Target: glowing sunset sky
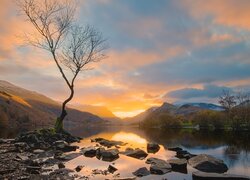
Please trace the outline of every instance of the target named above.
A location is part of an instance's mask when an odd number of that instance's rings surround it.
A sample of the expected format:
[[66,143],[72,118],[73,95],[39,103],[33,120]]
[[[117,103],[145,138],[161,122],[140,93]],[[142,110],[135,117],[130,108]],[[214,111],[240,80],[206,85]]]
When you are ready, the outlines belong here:
[[[197,0],[79,0],[79,11],[76,16],[80,24],[91,24],[101,31],[108,41],[110,47],[107,52],[108,58],[95,65],[95,69],[82,74],[76,82],[76,94],[71,104],[85,104],[105,106],[118,116],[131,116],[155,105],[159,105],[165,101],[178,103],[183,102],[216,102],[223,89],[248,91],[250,91],[250,0],[211,0],[207,1]],[[0,0],[0,79],[9,81],[22,87],[39,92],[61,102],[69,93],[54,63],[47,52],[30,47],[20,46],[20,33],[31,30],[31,26],[17,13],[15,5],[11,0]]]

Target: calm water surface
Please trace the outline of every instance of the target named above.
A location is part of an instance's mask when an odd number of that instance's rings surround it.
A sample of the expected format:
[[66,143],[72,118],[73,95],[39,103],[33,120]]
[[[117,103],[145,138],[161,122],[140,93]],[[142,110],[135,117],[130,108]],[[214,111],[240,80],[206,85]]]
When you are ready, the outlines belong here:
[[[148,157],[155,157],[166,160],[174,158],[176,152],[168,151],[168,147],[174,147],[179,146],[193,154],[201,154],[203,153],[211,155],[221,159],[228,165],[229,169],[227,173],[250,176],[250,152],[249,154],[250,146],[250,133],[243,132],[239,133],[225,132],[212,132],[189,130],[166,130],[162,131],[158,130],[143,130],[138,128],[126,127],[107,127],[89,128],[87,129],[78,127],[78,129],[67,129],[73,134],[81,137],[84,139],[79,143],[75,144],[81,147],[79,148],[96,145],[89,140],[100,136],[101,137],[111,140],[123,141],[129,144],[121,147],[120,151],[124,150],[127,147],[140,148],[146,151],[147,142],[155,142],[160,144],[160,150],[155,154],[149,154]],[[89,158],[81,156],[66,163],[66,167],[73,169],[79,165],[84,165],[84,167],[80,173],[80,175],[90,175],[93,169],[106,170],[109,165],[113,164],[118,170],[113,174],[120,173],[120,177],[131,177],[133,172],[139,168],[146,167],[149,169],[149,165],[145,163],[145,160],[140,160],[126,156],[121,154],[119,159],[112,162],[107,162],[99,160],[95,157]],[[159,175],[149,175],[140,179],[148,179],[159,180],[166,178],[169,180],[188,179],[186,180],[192,179],[192,172],[197,171],[191,167],[188,166],[186,175],[185,173],[172,172],[161,176]],[[16,131],[11,132],[9,131],[0,131],[0,137],[13,137],[16,135]],[[98,175],[92,176],[91,174],[90,179],[98,179],[102,180],[106,178],[112,178],[113,175],[104,176],[102,175]]]
[[[201,154],[203,153],[211,155],[221,159],[228,165],[229,169],[227,173],[250,176],[250,152],[249,154],[250,146],[249,140],[250,136],[249,133],[210,132],[187,130],[167,130],[163,131],[155,130],[147,130],[147,131],[136,128],[120,127],[108,128],[96,129],[84,131],[81,129],[71,131],[74,134],[85,138],[79,143],[77,143],[78,146],[83,147],[95,145],[89,140],[98,137],[100,137],[112,140],[122,141],[128,143],[125,147],[121,147],[120,151],[124,150],[127,147],[140,148],[146,151],[147,142],[156,142],[160,144],[160,150],[155,154],[149,154],[148,157],[155,157],[166,160],[174,158],[175,152],[166,150],[169,147],[174,147],[178,146],[194,154]],[[149,165],[145,163],[145,160],[140,160],[122,155],[120,155],[120,158],[112,162],[107,162],[101,161],[96,158],[89,158],[81,156],[67,163],[66,166],[70,168],[74,168],[78,165],[83,165],[85,166],[81,172],[82,175],[90,174],[93,169],[98,169],[105,170],[110,164],[114,163],[114,166],[119,170],[115,173],[120,173],[120,177],[131,177],[133,172],[139,168],[146,167],[149,169]],[[165,178],[170,179],[192,179],[192,171],[197,171],[188,165],[188,172],[186,173],[171,172],[164,175],[151,175],[143,177],[142,179],[151,179],[160,180]],[[91,179],[104,179],[103,176],[97,175],[91,177]],[[112,177],[112,175],[107,177]]]

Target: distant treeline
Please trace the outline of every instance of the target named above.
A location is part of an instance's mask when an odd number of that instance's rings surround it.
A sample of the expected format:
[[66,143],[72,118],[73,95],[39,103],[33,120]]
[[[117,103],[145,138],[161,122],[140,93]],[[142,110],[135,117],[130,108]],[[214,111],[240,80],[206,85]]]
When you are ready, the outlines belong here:
[[185,128],[191,127],[191,128],[195,127],[199,127],[200,129],[219,130],[217,129],[232,130],[236,131],[239,130],[250,130],[250,98],[249,93],[245,93],[239,92],[241,93],[232,94],[228,91],[223,91],[222,95],[219,98],[219,104],[226,110],[222,111],[206,110],[202,110],[191,115],[186,116],[180,115],[174,115],[170,113],[166,112],[160,113],[156,115],[147,117],[140,124],[141,127],[148,128],[180,128],[187,127]]

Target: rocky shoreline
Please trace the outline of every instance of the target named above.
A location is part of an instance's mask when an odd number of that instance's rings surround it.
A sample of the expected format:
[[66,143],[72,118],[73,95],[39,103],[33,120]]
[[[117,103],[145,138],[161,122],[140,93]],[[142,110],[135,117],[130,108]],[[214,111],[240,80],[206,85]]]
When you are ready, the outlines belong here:
[[192,154],[185,150],[179,147],[169,148],[168,150],[176,152],[176,157],[167,161],[152,157],[147,158],[149,152],[153,154],[159,152],[160,146],[155,143],[148,143],[146,148],[147,152],[138,148],[127,148],[122,151],[119,149],[127,144],[120,141],[113,141],[102,138],[97,138],[90,140],[94,145],[81,148],[70,143],[79,142],[80,138],[71,135],[65,132],[61,133],[57,133],[52,129],[41,129],[43,130],[34,131],[22,134],[15,139],[0,139],[0,179],[12,179],[17,180],[30,179],[34,180],[47,179],[91,179],[90,175],[82,176],[78,174],[84,167],[83,165],[79,165],[72,169],[68,169],[65,167],[65,163],[80,156],[95,157],[102,161],[112,162],[119,158],[121,154],[133,158],[144,160],[146,164],[150,165],[149,169],[146,167],[141,167],[133,172],[132,171],[133,177],[123,178],[117,173],[117,169],[114,164],[110,164],[106,170],[93,169],[92,174],[93,176],[97,174],[105,176],[112,173],[112,179],[120,179],[129,180],[147,176],[151,174],[158,175],[162,175],[172,171],[176,172],[187,173],[187,165],[199,170],[193,173],[193,179],[238,179],[250,179],[249,177],[240,176],[225,174],[228,169],[227,165],[222,161],[206,154],[196,155]]

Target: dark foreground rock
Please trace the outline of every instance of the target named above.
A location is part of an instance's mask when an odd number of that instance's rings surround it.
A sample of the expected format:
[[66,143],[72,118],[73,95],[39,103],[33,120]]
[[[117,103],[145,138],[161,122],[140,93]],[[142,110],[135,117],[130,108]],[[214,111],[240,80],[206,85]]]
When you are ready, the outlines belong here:
[[189,159],[196,156],[197,155],[192,154],[185,150],[177,150],[176,153],[176,157],[181,159],[184,158],[188,160]]
[[185,159],[171,159],[167,161],[171,166],[173,171],[181,172],[183,173],[187,173],[187,160]]
[[91,157],[91,158],[96,156],[97,149],[95,148],[97,147],[84,147],[86,148],[82,148],[81,151],[82,154],[87,157]]
[[96,157],[101,160],[111,162],[119,158],[119,151],[116,149],[107,149],[107,150],[103,148],[98,148],[100,149],[97,149],[96,153]]
[[139,159],[145,159],[148,155],[146,152],[138,148],[134,149],[131,148],[127,148],[123,154],[127,155],[127,156]]
[[212,180],[216,179],[221,180],[250,180],[250,177],[236,175],[228,174],[224,174],[212,173],[208,173],[197,171],[192,174],[193,180]]
[[151,164],[150,168],[150,172],[153,174],[157,174],[162,175],[160,174],[165,174],[171,171],[171,165],[164,160],[163,160],[156,158],[148,158],[146,162],[147,164]]
[[145,176],[150,175],[150,171],[147,171],[149,170],[145,167],[141,167],[143,168],[140,168],[134,172],[132,174],[138,177],[142,177]]
[[147,146],[147,152],[150,153],[155,153],[159,151],[160,147],[157,143],[148,143]]
[[182,148],[178,147],[172,147],[167,149],[171,151],[177,151],[175,152],[183,150]]
[[219,173],[223,173],[227,171],[228,169],[227,165],[221,160],[216,158],[209,155],[203,154],[199,155],[198,155],[188,160],[188,163],[194,168],[200,170],[198,171],[208,172]]
[[[12,180],[21,179],[62,179],[74,179],[70,173],[73,170],[66,169],[63,163],[77,157],[81,155],[80,153],[70,153],[64,154],[64,152],[73,151],[77,150],[75,146],[72,146],[68,143],[74,142],[80,140],[74,137],[67,133],[56,133],[50,129],[42,129],[44,130],[35,131],[26,133],[19,136],[14,140],[1,140],[0,145],[0,179],[14,179]],[[51,169],[50,165],[51,166],[55,166],[59,169]]]
[[102,138],[96,138],[91,140],[92,142],[96,142],[103,146],[110,148],[113,146],[121,146],[126,144],[121,141],[117,141],[109,140]]
[[111,165],[109,165],[108,170],[109,172],[113,174],[114,172],[118,170],[117,168]]
[[44,150],[49,149],[53,147],[60,149],[65,149],[65,147],[67,151],[73,150],[77,147],[69,147],[67,143],[79,142],[80,138],[75,137],[66,132],[58,133],[55,132],[54,129],[40,129],[42,130],[38,130],[25,133],[21,134],[15,139],[16,145],[17,146],[22,150],[32,149],[40,149]]

